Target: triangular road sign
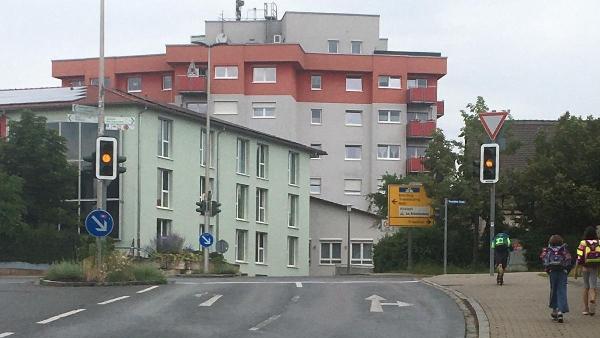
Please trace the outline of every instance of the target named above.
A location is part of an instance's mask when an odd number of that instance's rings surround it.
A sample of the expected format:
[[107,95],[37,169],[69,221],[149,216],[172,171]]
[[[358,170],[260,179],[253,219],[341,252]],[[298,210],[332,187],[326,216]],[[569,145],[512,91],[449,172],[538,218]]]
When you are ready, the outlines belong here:
[[479,113],[480,120],[486,132],[489,136],[491,140],[495,140],[509,112],[490,112],[486,113]]

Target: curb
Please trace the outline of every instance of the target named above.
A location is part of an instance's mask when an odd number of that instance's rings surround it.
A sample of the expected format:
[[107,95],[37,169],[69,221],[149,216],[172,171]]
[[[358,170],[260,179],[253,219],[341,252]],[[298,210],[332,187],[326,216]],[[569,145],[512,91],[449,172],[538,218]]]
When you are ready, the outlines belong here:
[[460,292],[427,280],[421,279],[422,282],[443,292],[453,299],[457,303],[458,307],[462,310],[465,318],[465,338],[490,338],[490,330],[488,318],[480,304],[474,299],[470,297],[467,297]]
[[168,284],[163,282],[155,281],[141,281],[119,282],[65,282],[49,280],[44,279],[40,279],[39,284],[43,286],[64,287],[79,287],[102,286],[128,286],[151,285],[157,285]]
[[242,275],[240,274],[176,274],[168,277],[172,278],[176,277],[179,278],[228,278],[239,277]]

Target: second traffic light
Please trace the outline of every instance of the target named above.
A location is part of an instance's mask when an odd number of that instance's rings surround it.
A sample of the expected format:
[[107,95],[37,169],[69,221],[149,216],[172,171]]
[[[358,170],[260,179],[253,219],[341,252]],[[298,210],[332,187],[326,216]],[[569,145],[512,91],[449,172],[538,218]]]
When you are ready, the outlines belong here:
[[499,145],[494,143],[487,144],[482,144],[481,147],[480,174],[480,179],[481,183],[497,183],[499,178]]
[[97,179],[104,180],[113,180],[117,177],[118,169],[117,170],[118,165],[117,140],[113,137],[105,137],[101,136],[96,139],[96,145],[95,174]]

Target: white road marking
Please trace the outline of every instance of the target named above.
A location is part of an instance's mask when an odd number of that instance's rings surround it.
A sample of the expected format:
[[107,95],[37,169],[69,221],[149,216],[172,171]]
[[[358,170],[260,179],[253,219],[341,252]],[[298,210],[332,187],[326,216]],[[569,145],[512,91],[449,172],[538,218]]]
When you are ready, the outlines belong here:
[[149,287],[145,289],[138,291],[135,293],[141,294],[152,290],[159,287],[160,286],[152,286],[150,287]]
[[3,332],[5,333],[0,333],[0,338],[7,337],[14,334],[14,332]]
[[193,295],[198,298],[200,298],[205,295],[207,294],[207,292],[204,292],[200,293]]
[[55,316],[42,321],[36,322],[39,324],[46,324],[62,318],[70,316],[86,310],[87,309],[76,309],[78,310],[74,310]]
[[301,282],[297,282],[295,283],[297,288],[299,288],[303,287],[303,286]]
[[272,322],[278,319],[281,315],[275,315],[270,317],[266,320],[249,329],[251,331],[256,331],[268,325]]
[[299,295],[295,295],[297,296],[292,297],[291,301],[295,303],[299,300],[300,296]]
[[[368,281],[305,281],[301,283],[306,284],[409,284],[417,283],[421,282],[417,280],[405,281]],[[236,284],[294,284],[298,282],[276,281],[237,281],[235,282],[176,282],[177,284],[192,285],[213,285]]]
[[96,303],[99,305],[104,305],[108,304],[121,300],[129,298],[131,296],[123,296],[119,297],[102,302]]
[[199,306],[204,307],[209,307],[213,305],[216,301],[222,297],[222,295],[216,295],[214,296],[208,300],[200,304],[199,305]]

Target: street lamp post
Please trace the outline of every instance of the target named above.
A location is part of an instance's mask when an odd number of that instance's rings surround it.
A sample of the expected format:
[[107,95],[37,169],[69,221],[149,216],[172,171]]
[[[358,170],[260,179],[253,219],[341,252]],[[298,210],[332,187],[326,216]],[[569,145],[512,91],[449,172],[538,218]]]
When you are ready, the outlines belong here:
[[346,272],[348,276],[350,274],[351,260],[351,239],[350,234],[351,224],[350,219],[352,207],[351,203],[346,205],[347,217],[347,267]]

